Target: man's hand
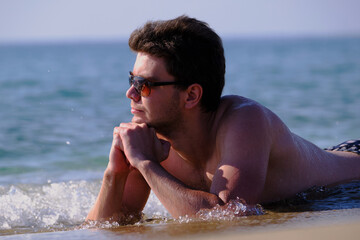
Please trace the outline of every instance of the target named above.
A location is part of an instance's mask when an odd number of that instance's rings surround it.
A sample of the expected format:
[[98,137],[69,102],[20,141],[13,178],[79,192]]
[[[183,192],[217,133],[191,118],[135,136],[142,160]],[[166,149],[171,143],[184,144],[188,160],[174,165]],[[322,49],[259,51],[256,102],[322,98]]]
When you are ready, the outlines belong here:
[[119,127],[115,127],[113,131],[113,139],[111,148],[109,156],[109,161],[107,169],[109,171],[116,174],[119,173],[127,173],[131,170],[130,165],[125,156],[123,150],[123,146],[121,138],[119,132]]
[[141,124],[133,123],[121,123],[119,129],[119,134],[121,138],[122,148],[124,152],[126,157],[130,163],[133,167],[137,168],[138,164],[145,160],[155,161],[155,162],[159,163],[167,158],[169,153],[170,147],[170,143],[166,141],[160,139],[156,136],[156,132],[153,128],[149,128],[145,123]]

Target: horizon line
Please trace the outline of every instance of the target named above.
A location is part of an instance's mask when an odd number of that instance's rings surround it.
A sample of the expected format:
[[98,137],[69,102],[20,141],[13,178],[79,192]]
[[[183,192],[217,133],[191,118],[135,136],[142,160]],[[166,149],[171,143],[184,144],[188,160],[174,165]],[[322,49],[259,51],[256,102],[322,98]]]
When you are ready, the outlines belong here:
[[[0,45],[25,45],[52,44],[60,44],[93,43],[122,43],[128,41],[128,37],[121,36],[119,37],[76,37],[54,38],[29,38],[25,39],[15,38],[4,39],[0,40]],[[293,39],[324,39],[355,38],[353,39],[360,38],[360,33],[351,33],[347,34],[225,34],[220,36],[223,41],[234,40],[270,40]]]

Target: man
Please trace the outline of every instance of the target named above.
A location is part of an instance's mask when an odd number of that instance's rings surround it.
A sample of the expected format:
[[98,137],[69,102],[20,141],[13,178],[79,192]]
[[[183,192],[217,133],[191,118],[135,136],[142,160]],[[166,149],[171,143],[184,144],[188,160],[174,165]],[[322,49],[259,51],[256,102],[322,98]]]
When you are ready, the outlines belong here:
[[249,204],[271,202],[290,197],[313,186],[320,186],[339,183],[360,178],[360,154],[353,153],[359,150],[359,142],[354,142],[354,152],[338,151],[325,151],[291,132],[275,114],[255,101],[239,96],[220,96],[224,85],[225,61],[221,38],[204,23],[184,16],[175,19],[167,21],[149,22],[140,29],[134,31],[129,40],[129,45],[137,54],[135,65],[129,77],[130,87],[126,94],[131,100],[132,121],[114,128],[113,141],[100,192],[95,204],[88,215],[87,220],[99,220],[112,218],[121,221],[122,216],[141,212],[146,203],[151,189],[173,217],[196,214],[200,209],[210,209],[217,205],[226,205],[231,199],[242,198]]

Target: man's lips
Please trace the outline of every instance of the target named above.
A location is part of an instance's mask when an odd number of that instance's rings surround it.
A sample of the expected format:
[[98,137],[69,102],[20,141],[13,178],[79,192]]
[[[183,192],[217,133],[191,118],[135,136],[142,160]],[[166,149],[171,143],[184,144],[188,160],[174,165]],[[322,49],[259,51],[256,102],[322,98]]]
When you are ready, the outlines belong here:
[[134,107],[131,107],[131,113],[134,114],[140,113],[143,112],[142,110]]

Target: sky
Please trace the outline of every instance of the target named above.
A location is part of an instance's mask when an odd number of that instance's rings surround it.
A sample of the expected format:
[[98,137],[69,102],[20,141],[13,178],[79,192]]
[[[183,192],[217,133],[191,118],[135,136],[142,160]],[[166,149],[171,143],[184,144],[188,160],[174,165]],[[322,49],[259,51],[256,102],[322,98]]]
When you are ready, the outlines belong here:
[[184,14],[206,22],[222,37],[247,37],[340,36],[360,36],[360,0],[217,0],[125,0],[0,0],[0,43],[50,41],[112,40],[127,39],[131,32],[149,20],[162,20],[174,18]]

